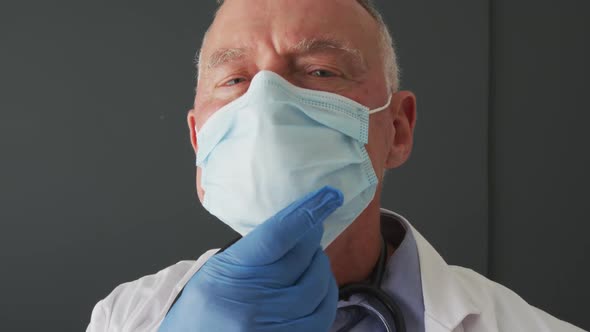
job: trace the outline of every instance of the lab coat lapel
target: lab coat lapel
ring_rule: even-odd
[[[416,240],[419,258],[425,310],[425,332],[462,331],[461,322],[469,315],[481,313],[477,300],[468,291],[457,278],[449,266],[421,234],[402,216],[394,213],[406,225],[406,229],[410,230]]]

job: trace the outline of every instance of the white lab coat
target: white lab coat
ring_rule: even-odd
[[[400,215],[399,218],[413,234],[417,244],[420,264],[425,310],[425,332],[477,332],[500,331],[513,332],[584,331],[574,326],[560,320],[530,305],[515,293],[503,286],[487,279],[470,269],[448,265],[429,243]],[[191,277],[218,249],[206,251],[197,261],[182,261],[159,272],[118,286],[104,299],[98,302],[93,311],[87,332],[120,331],[157,331],[169,308],[177,295]]]

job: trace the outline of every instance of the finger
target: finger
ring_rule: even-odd
[[[242,280],[251,280],[255,278],[257,282],[271,288],[285,288],[295,285],[301,276],[308,268],[317,250],[321,250],[321,246],[318,244],[314,246],[303,245],[307,243],[319,243],[323,233],[323,225],[320,223],[308,231],[297,245],[289,251],[280,259],[271,264],[256,266],[248,266],[237,264],[222,253],[214,256],[206,262],[201,270],[216,276],[230,276]]]
[[[273,332],[278,330],[291,332],[300,331],[328,331],[333,324],[336,315],[338,299],[338,287],[334,278],[332,276],[329,281],[328,289],[325,295],[315,309],[307,315],[294,319],[286,320],[272,324],[266,324],[271,327]],[[291,306],[292,310],[295,306]]]
[[[338,299],[338,287],[334,278],[332,276],[328,287],[328,291],[326,295],[313,313],[299,320],[300,326],[313,326],[313,331],[328,331],[334,322],[336,315]]]
[[[263,295],[264,301],[260,301],[261,311],[266,313],[265,317],[281,317],[285,319],[294,320],[304,317],[314,312],[329,292],[333,278],[328,258],[321,248],[318,246],[312,261],[307,269],[293,286],[280,289],[269,290],[269,294]],[[270,323],[268,320],[262,323]]]
[[[304,301],[308,303],[308,306],[304,307],[306,310],[301,312],[297,317],[302,317],[315,311],[322,301],[329,292],[332,285],[335,281],[331,268],[329,259],[321,247],[318,248],[311,263],[306,271],[297,282],[294,288],[295,291],[300,297]]]
[[[258,275],[259,280],[263,281],[267,287],[282,288],[294,286],[300,278],[308,269],[314,258],[314,255],[317,250],[322,250],[319,244],[323,233],[323,224],[316,224],[316,226],[309,230],[299,242],[280,259],[271,264],[256,267],[259,268],[264,268],[264,272]],[[308,243],[316,243],[316,245],[305,245]]]
[[[309,194],[285,208],[238,241],[223,253],[236,264],[257,266],[270,264],[278,260],[282,257],[300,241],[315,241],[317,237],[305,237],[306,233],[317,224],[322,222],[333,212],[342,205],[343,195],[338,189],[327,186]],[[306,242],[302,244],[314,247],[319,243],[319,239],[316,243]]]

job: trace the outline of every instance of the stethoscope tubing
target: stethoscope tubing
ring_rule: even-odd
[[[372,296],[382,303],[390,314],[394,322],[395,332],[406,332],[405,320],[402,311],[392,297],[382,290],[381,286],[387,262],[387,247],[385,239],[382,239],[382,247],[378,261],[372,273],[368,283],[354,283],[341,286],[339,290],[339,300],[348,300],[354,293],[363,293]]]

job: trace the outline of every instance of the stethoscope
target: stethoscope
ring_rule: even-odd
[[[406,332],[405,320],[399,307],[393,298],[381,289],[381,285],[386,270],[387,260],[387,247],[385,239],[382,238],[382,247],[378,261],[367,281],[358,283],[347,284],[340,287],[339,292],[339,300],[349,300],[352,295],[359,294],[363,294],[371,296],[379,301],[385,308],[393,320],[396,332]],[[242,238],[238,237],[221,248],[216,254],[220,253]],[[171,305],[170,308],[176,303],[183,291],[181,290]],[[387,321],[383,321],[384,325],[388,325]]]
[[[393,298],[381,289],[381,286],[386,269],[387,261],[387,247],[385,239],[382,237],[382,247],[378,261],[367,281],[359,283],[352,283],[341,286],[339,290],[339,300],[348,300],[353,294],[363,294],[371,296],[379,301],[385,308],[393,320],[396,332],[406,332],[406,327],[404,318],[401,310]],[[384,325],[388,325],[387,321],[383,321]]]

